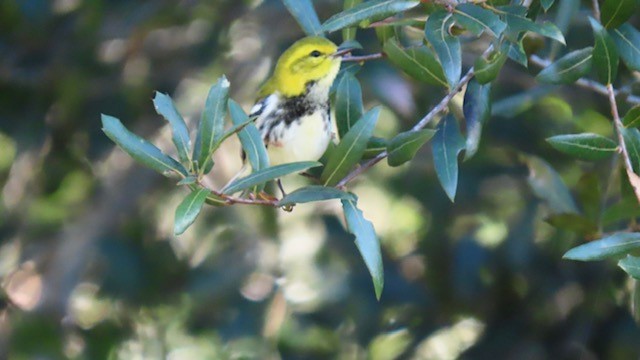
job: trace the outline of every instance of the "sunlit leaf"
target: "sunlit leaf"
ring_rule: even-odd
[[[565,253],[563,257],[565,259],[584,261],[601,260],[613,257],[617,257],[625,254],[634,249],[640,248],[640,233],[621,232],[606,237],[599,240],[587,243],[574,248]]]
[[[224,126],[224,120],[227,108],[228,93],[229,87],[229,82],[224,75],[210,88],[202,115],[199,127],[199,138],[200,144],[199,157],[194,159],[198,160],[200,169],[203,170],[207,167],[207,163],[212,162],[211,156],[219,143],[219,139],[223,136]]]
[[[333,187],[327,187],[315,185],[307,186],[296,190],[286,195],[278,204],[278,206],[283,206],[295,204],[321,201],[335,199],[356,200],[354,195]]]
[[[335,116],[339,138],[341,138],[348,132],[358,119],[362,116],[363,112],[362,91],[359,81],[352,74],[347,72],[340,79],[336,89],[335,107]]]
[[[534,194],[545,201],[554,214],[567,213],[579,213],[577,207],[571,194],[559,175],[550,165],[540,158],[533,156],[524,156],[523,158],[529,169],[528,182]]]
[[[317,162],[304,161],[306,162],[295,162],[278,165],[254,171],[250,175],[236,180],[232,182],[223,189],[223,193],[228,194],[236,193],[284,176],[289,174],[301,172],[310,168],[321,166],[323,164]]]
[[[619,58],[615,43],[611,38],[608,33],[597,20],[590,17],[589,18],[593,31],[595,40],[595,45],[593,51],[593,61],[596,72],[601,82],[607,84],[611,84],[616,79],[619,62]]]
[[[604,27],[608,29],[616,28],[627,21],[632,15],[636,13],[640,4],[639,0],[605,0],[601,7],[601,20]]]
[[[564,153],[583,160],[599,160],[611,156],[617,152],[617,144],[612,140],[606,137],[597,134],[589,133],[582,133],[580,134],[573,134],[553,136],[547,139],[551,146]]]
[[[628,23],[626,23],[617,28],[609,30],[611,36],[616,45],[620,56],[628,68],[636,71],[640,71],[640,32]]]
[[[189,194],[179,205],[176,209],[174,225],[174,234],[179,235],[185,232],[188,227],[193,223],[199,214],[210,192],[208,189],[203,188],[199,188]]]
[[[461,73],[461,53],[460,42],[458,38],[450,34],[449,29],[453,23],[452,14],[443,10],[438,10],[429,16],[425,25],[425,35],[437,54],[448,81],[449,87],[453,89],[460,79]]]
[[[389,142],[387,151],[388,151],[387,163],[393,167],[398,166],[414,158],[418,150],[428,141],[432,138],[435,133],[435,130],[425,129],[415,131],[409,131],[401,133],[396,136]]]
[[[493,12],[476,5],[468,3],[457,5],[454,11],[454,15],[457,22],[475,34],[479,35],[485,32],[494,37],[498,37],[506,28],[507,25]]]
[[[372,134],[380,112],[380,107],[375,107],[364,114],[341,140],[337,147],[331,155],[322,173],[321,178],[324,185],[328,186],[332,186],[338,183],[351,169],[355,165],[360,161],[366,148],[368,142]]]
[[[628,274],[634,278],[640,280],[640,257],[635,257],[630,255],[626,255],[628,256],[622,259],[618,262],[618,266],[624,270]]]
[[[325,22],[322,26],[322,31],[331,32],[347,27],[357,25],[362,21],[368,19],[381,19],[412,8],[418,5],[420,1],[385,0],[371,0],[356,5],[349,9],[334,15]]]
[[[634,107],[627,112],[623,118],[622,121],[625,127],[636,127],[640,126],[640,105]]]
[[[165,154],[155,146],[146,140],[128,131],[117,118],[103,114],[101,118],[102,120],[102,129],[105,134],[121,148],[137,161],[156,171],[166,176],[173,174],[178,174],[184,176],[189,174],[182,164]]]
[[[426,46],[417,47],[406,49],[401,48],[396,39],[391,39],[384,44],[384,52],[392,63],[412,77],[418,80],[426,82],[433,85],[440,85],[445,87],[449,86],[442,67],[436,58]]]
[[[460,132],[456,119],[451,115],[447,115],[442,119],[438,125],[436,134],[432,142],[432,150],[435,168],[438,179],[449,199],[453,202],[456,194],[458,181],[458,155],[465,147],[465,141]]]
[[[342,200],[342,205],[348,230],[355,236],[355,243],[372,277],[376,297],[379,301],[384,285],[384,275],[380,244],[372,224],[364,216],[361,210],[357,208],[356,200]]]
[[[552,64],[541,71],[536,78],[539,82],[557,84],[567,84],[572,83],[588,73],[591,68],[593,57],[593,47],[588,47],[583,49],[574,51],[567,54]]]
[[[311,0],[282,0],[284,4],[295,19],[307,35],[313,36],[322,35],[323,33],[320,22],[312,3]]]
[[[182,117],[176,108],[170,96],[157,92],[156,92],[153,100],[155,108],[158,114],[162,116],[169,122],[172,132],[172,140],[177,149],[179,157],[182,163],[187,164],[191,161],[190,156],[190,152],[191,142],[188,129]]]
[[[482,85],[473,80],[468,83],[464,98],[463,111],[465,117],[467,136],[466,141],[465,160],[470,159],[476,152],[478,148],[484,123],[487,121],[491,114],[491,102],[490,98],[491,88],[491,84]]]

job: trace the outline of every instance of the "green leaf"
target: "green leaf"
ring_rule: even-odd
[[[251,118],[246,117],[248,118],[243,122],[237,124],[233,124],[231,127],[226,130],[220,140],[220,143],[224,142],[227,139],[235,134],[239,133],[241,131],[249,125],[255,122],[257,118],[255,116]],[[234,106],[240,106],[234,101],[235,105]],[[232,105],[230,103],[229,107],[231,108]],[[238,109],[234,109],[235,112]],[[230,102],[232,101],[234,100],[230,100]]]
[[[565,39],[560,29],[554,24],[550,22],[546,22],[542,24],[535,23],[530,19],[525,16],[527,11],[526,7],[513,5],[499,8],[505,11],[504,15],[508,28],[508,34],[512,41],[517,41],[520,33],[529,31],[555,40],[564,45],[565,44]]]
[[[636,71],[640,71],[640,32],[634,28],[631,24],[627,23],[616,29],[608,30],[611,36],[616,45],[620,56],[628,68]]]
[[[311,0],[282,0],[288,10],[295,19],[306,34],[310,36],[319,36],[323,35],[320,22]]]
[[[523,159],[529,169],[529,176],[527,180],[532,190],[536,196],[544,200],[548,205],[553,214],[570,213],[579,213],[576,205],[568,189],[557,172],[547,163],[543,160],[534,156],[524,156]]]
[[[602,222],[604,226],[612,225],[623,220],[635,219],[634,218],[640,217],[640,207],[638,204],[638,200],[634,197],[632,198],[625,198],[620,201],[615,203],[606,209],[603,213],[602,218]]]
[[[389,142],[387,150],[388,154],[387,161],[390,166],[395,167],[400,165],[414,158],[418,150],[428,141],[432,138],[436,131],[428,129],[423,129],[421,130],[404,132],[397,135]]]
[[[491,114],[491,103],[490,98],[491,88],[491,84],[482,85],[472,79],[467,86],[464,98],[463,111],[465,117],[467,136],[466,141],[465,160],[470,159],[477,151],[479,144],[484,123],[488,120]]]
[[[387,150],[388,143],[387,139],[382,138],[378,137],[372,136],[369,140],[365,151],[363,155],[363,159],[368,159],[372,158],[376,156],[382,152]]]
[[[355,243],[372,277],[376,297],[379,301],[384,285],[384,275],[380,244],[372,224],[364,216],[361,210],[358,209],[356,201],[352,200],[342,200],[343,209],[348,230],[355,236]]]
[[[635,257],[627,254],[627,257],[622,259],[618,262],[618,266],[624,270],[628,274],[634,278],[640,280],[640,257]]]
[[[601,82],[605,84],[610,84],[614,82],[617,76],[617,72],[619,63],[619,58],[615,43],[614,42],[607,32],[598,21],[590,17],[589,18],[593,31],[595,40],[595,44],[593,52],[593,61],[596,72]]]
[[[580,134],[573,134],[553,136],[546,139],[549,144],[559,151],[582,160],[600,160],[609,157],[617,152],[617,144],[612,140],[606,137],[597,134],[589,133],[582,133]]]
[[[605,0],[601,7],[601,21],[606,29],[616,28],[627,21],[633,14],[637,13],[637,9],[639,4],[639,0]]]
[[[182,117],[176,108],[170,96],[157,92],[156,93],[153,102],[157,113],[165,118],[170,124],[172,131],[172,140],[177,149],[179,157],[182,163],[186,164],[190,163],[190,152],[191,142],[188,129]]]
[[[505,30],[507,25],[493,12],[472,4],[467,3],[456,6],[454,13],[455,18],[457,22],[478,36],[485,32],[496,38]]]
[[[446,75],[450,89],[454,87],[460,79],[461,73],[461,53],[460,42],[458,38],[450,34],[449,30],[453,22],[452,14],[442,10],[438,10],[430,15],[426,21],[425,30],[425,35],[427,39],[433,47],[438,57]]]
[[[540,0],[540,2],[545,12],[547,12],[551,7],[554,3],[555,0]]]
[[[201,171],[207,168],[207,164],[213,161],[211,157],[213,153],[216,149],[223,134],[224,128],[224,120],[227,107],[229,83],[224,74],[210,89],[202,115],[199,127],[199,134],[200,146],[199,157],[197,158]]]
[[[185,232],[189,226],[193,223],[199,214],[210,192],[208,189],[200,188],[190,193],[179,205],[176,209],[174,225],[174,234],[179,235]]]
[[[335,107],[335,115],[339,138],[342,138],[362,115],[363,111],[362,90],[359,82],[353,74],[346,72],[340,79],[336,89]]]
[[[335,15],[328,19],[322,26],[322,31],[331,32],[359,24],[361,21],[374,18],[381,19],[399,13],[417,6],[421,2],[417,1],[385,0],[371,0],[356,5],[349,9]]]
[[[128,131],[117,118],[102,114],[102,129],[105,134],[121,148],[130,155],[133,159],[166,176],[173,173],[187,177],[188,173],[184,166],[172,158],[168,156],[155,146],[146,140]]]
[[[356,39],[357,27],[350,27],[348,28],[343,28],[342,31],[342,35],[343,41],[347,41]],[[343,10],[347,10],[352,8],[362,2],[362,0],[345,0]]]
[[[318,162],[305,161],[303,162],[297,162],[282,164],[258,170],[254,170],[250,175],[236,180],[232,182],[223,189],[223,194],[233,194],[267,182],[284,176],[293,173],[298,173],[313,167],[323,166]]]
[[[629,110],[623,118],[622,121],[625,127],[636,127],[640,126],[640,105],[638,105]]]
[[[179,186],[188,185],[192,185],[196,183],[198,179],[197,178],[196,176],[190,175],[181,180],[176,184]]]
[[[267,151],[259,131],[255,125],[256,124],[247,124],[238,134],[242,147],[254,171],[263,169],[269,167],[269,161]],[[229,110],[232,121],[236,126],[244,124],[249,120],[249,118],[239,105],[233,100],[229,100]]]
[[[593,47],[588,47],[583,49],[574,51],[567,54],[552,64],[541,71],[536,77],[539,82],[555,84],[568,84],[574,82],[588,73],[591,68],[593,56]]]
[[[570,214],[554,214],[545,219],[548,223],[556,228],[570,231],[582,236],[588,236],[598,233],[597,224],[593,221],[581,215],[569,213]]]
[[[634,173],[640,171],[640,130],[636,128],[623,128],[622,132],[625,143],[633,167]]]
[[[417,80],[426,82],[432,85],[440,85],[445,87],[449,86],[442,67],[436,58],[426,46],[417,47],[417,48],[402,49],[399,45],[396,39],[391,39],[384,44],[383,50],[393,64]]]
[[[438,125],[436,134],[432,143],[432,150],[435,168],[437,176],[445,192],[452,202],[454,201],[457,189],[458,177],[458,155],[465,147],[465,141],[461,134],[456,120],[453,116],[449,114],[442,119]]]
[[[380,112],[380,107],[375,107],[363,115],[349,131],[340,142],[329,158],[327,163],[321,175],[321,180],[325,186],[332,186],[336,184],[345,176],[346,176],[352,167],[359,162],[363,155],[376,123]]]
[[[523,43],[522,39],[514,43],[510,42],[505,43],[506,51],[509,58],[525,67],[528,67],[528,57],[524,49]]]
[[[354,195],[343,191],[333,187],[327,187],[316,185],[308,186],[296,190],[288,194],[282,199],[279,201],[278,206],[283,206],[295,204],[321,201],[335,199],[351,200],[355,201],[356,199]]]
[[[478,57],[475,62],[474,67],[474,72],[476,80],[481,84],[485,84],[489,83],[495,79],[498,75],[500,71],[507,59],[509,53],[502,51],[493,51],[486,58],[482,56]]]
[[[565,253],[563,257],[565,259],[584,261],[601,260],[613,257],[617,257],[625,254],[634,249],[640,248],[640,233],[636,233],[620,232],[599,240],[587,243],[574,248]]]

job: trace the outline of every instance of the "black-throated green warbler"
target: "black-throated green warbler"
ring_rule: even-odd
[[[250,116],[257,116],[256,124],[266,145],[271,165],[275,165],[298,161],[316,161],[323,155],[332,137],[332,126],[329,99],[329,90],[339,70],[343,54],[349,49],[338,51],[338,47],[331,41],[321,37],[306,37],[297,41],[283,53],[277,62],[273,75],[260,89],[258,100],[252,109]]]

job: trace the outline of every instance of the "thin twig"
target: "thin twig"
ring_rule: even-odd
[[[358,56],[344,56],[342,59],[343,62],[361,62],[379,59],[384,57],[384,54],[380,53],[372,53],[374,54],[370,54]]]
[[[600,23],[601,16],[600,9],[599,5],[598,0],[592,0],[593,11],[595,19],[597,19]]]

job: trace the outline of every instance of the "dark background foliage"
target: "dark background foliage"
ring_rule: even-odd
[[[494,113],[485,130],[477,156],[462,164],[456,204],[450,202],[437,181],[428,146],[410,163],[394,169],[382,164],[358,179],[353,189],[382,240],[386,279],[381,301],[375,301],[370,277],[334,204],[298,205],[292,214],[270,209],[240,207],[206,208],[193,227],[180,237],[173,236],[173,212],[184,193],[162,177],[132,162],[100,130],[101,111],[121,118],[126,126],[167,149],[170,136],[150,102],[155,89],[172,95],[191,124],[198,118],[209,86],[224,72],[232,82],[231,96],[247,107],[278,54],[303,33],[279,1],[200,1],[8,0],[0,2],[0,277],[0,358],[182,358],[476,358],[637,358],[640,353],[640,331],[630,310],[632,281],[611,262],[580,263],[561,260],[563,253],[585,240],[550,226],[544,219],[554,210],[530,190],[524,155],[543,157],[556,168],[577,198],[588,196],[593,187],[581,192],[580,179],[585,173],[600,179],[601,190],[621,180],[611,176],[612,162],[581,163],[559,154],[543,139],[557,134],[584,131],[611,134],[606,98],[577,87],[542,87],[534,82],[534,72],[509,61],[493,87]],[[364,88],[365,107],[386,105],[375,134],[388,137],[408,129],[444,95],[442,89],[416,84],[384,61],[368,62],[358,76]],[[562,0],[547,16],[571,24],[566,41],[577,49],[593,41],[589,25],[580,14],[589,2]],[[213,179],[222,183],[239,167],[237,143],[219,160],[223,168]],[[342,9],[342,1],[314,1],[322,20]],[[374,30],[363,30],[357,35],[367,52],[380,51]],[[474,62],[480,40],[465,44],[465,70]]]

